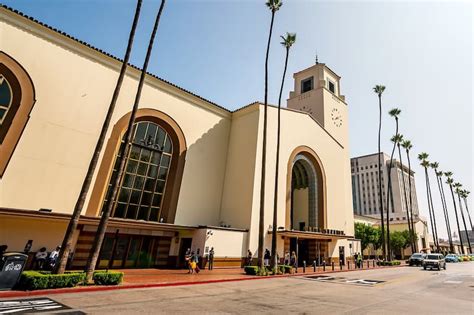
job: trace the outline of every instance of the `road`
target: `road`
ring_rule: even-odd
[[[123,290],[88,293],[54,295],[48,296],[53,300],[88,314],[130,314],[134,313],[147,314],[200,314],[204,313],[233,314],[252,314],[256,313],[277,314],[428,314],[474,314],[474,262],[467,263],[448,264],[447,271],[425,271],[417,267],[405,267],[381,270],[372,270],[331,274],[344,279],[329,279],[325,277],[322,281],[300,277],[294,277],[198,285],[145,289]],[[385,281],[374,285],[357,284],[357,279]]]

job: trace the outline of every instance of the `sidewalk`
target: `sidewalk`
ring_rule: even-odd
[[[125,269],[120,271],[124,272],[124,280],[122,284],[118,286],[79,286],[72,288],[53,289],[32,291],[0,291],[0,298],[11,298],[58,294],[82,292],[88,292],[125,289],[146,288],[171,286],[203,284],[233,281],[240,281],[262,279],[269,279],[277,277],[285,277],[300,276],[304,274],[318,274],[336,272],[345,272],[390,268],[396,268],[406,266],[402,261],[402,266],[373,267],[372,261],[370,261],[370,268],[367,269],[366,261],[363,269],[355,269],[352,263],[349,270],[347,266],[334,265],[334,272],[331,266],[327,266],[324,272],[323,267],[317,267],[315,273],[312,266],[306,268],[305,273],[303,273],[303,268],[298,268],[298,273],[272,276],[256,276],[246,275],[242,268],[215,269],[211,271],[207,270],[203,270],[198,274],[188,274],[187,270],[142,269]]]

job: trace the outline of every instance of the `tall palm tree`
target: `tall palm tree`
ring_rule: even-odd
[[[268,101],[268,63],[270,46],[273,28],[275,14],[283,4],[280,0],[267,0],[266,4],[271,12],[271,20],[265,59],[265,80],[264,103],[263,135],[262,152],[261,174],[260,197],[259,226],[258,251],[258,266],[263,269],[264,265],[263,254],[264,256],[264,236],[265,232],[264,230],[265,222],[264,224],[265,202],[265,185],[266,163],[266,154],[267,132],[267,123]]]
[[[471,230],[473,230],[474,232],[474,228],[472,222],[471,217],[468,206],[467,200],[468,196],[470,193],[469,191],[465,189],[462,193],[462,197],[464,201],[466,209],[466,212],[470,222],[471,226]]]
[[[431,166],[435,171],[436,177],[442,203],[443,211],[448,235],[448,239],[450,246],[450,252],[454,254],[454,247],[452,239],[452,233],[449,218],[448,212],[447,205],[444,192],[442,179],[443,173],[442,171],[438,171],[439,165],[437,162],[433,162],[432,164],[431,162]]]
[[[144,62],[139,81],[134,103],[128,123],[127,129],[124,137],[125,141],[125,145],[121,146],[118,161],[119,165],[117,175],[115,179],[113,179],[111,189],[112,191],[111,196],[104,205],[102,215],[86,266],[86,272],[87,280],[90,281],[96,266],[102,244],[108,223],[109,217],[113,207],[119,189],[120,183],[127,159],[130,148],[130,143],[132,139],[132,131],[139,103],[148,65],[161,16],[166,0],[162,0],[161,4],[158,11],[150,38]]]
[[[411,173],[411,169],[410,150],[411,150],[413,146],[410,140],[404,140],[402,143],[402,147],[405,149],[407,157],[408,162],[409,174],[408,178],[409,190],[409,210],[410,214],[412,231],[415,231],[414,217],[413,215],[412,190]],[[414,251],[417,252],[417,244],[415,238],[413,239]]]
[[[119,75],[105,119],[103,123],[99,137],[85,177],[77,200],[64,237],[62,243],[58,259],[58,263],[55,272],[60,274],[65,272],[67,262],[72,245],[73,236],[75,231],[76,231],[79,220],[93,177],[106,136],[114,110],[126,71],[133,43],[135,33],[139,18],[142,2],[142,0],[138,0],[132,25],[125,54]]]
[[[410,222],[410,213],[409,209],[407,192],[405,180],[405,172],[402,157],[401,150],[401,146],[403,143],[403,135],[400,134],[400,137],[398,138],[396,143],[399,155],[399,159],[400,163],[402,180],[403,186],[405,203],[405,207],[407,214],[407,222],[410,238],[410,246],[412,253],[415,253],[414,242],[414,231]],[[410,173],[407,175],[410,176]]]
[[[289,53],[290,49],[296,40],[296,34],[292,33],[286,33],[286,36],[281,36],[282,40],[281,44],[283,45],[286,50],[286,54],[284,68],[280,90],[278,102],[277,134],[277,139],[276,158],[275,156],[276,163],[275,176],[274,199],[273,219],[272,232],[272,267],[276,268],[278,264],[277,257],[277,213],[278,187],[279,165],[280,140],[281,124],[281,101],[287,68]]]
[[[396,142],[400,141],[400,136],[398,133],[399,126],[398,121],[398,117],[402,110],[396,108],[389,110],[389,115],[395,118],[396,124],[396,130],[395,134],[391,139],[393,146],[390,158],[390,161],[388,169],[388,186],[386,206],[387,212],[386,225],[387,223],[387,258],[390,262],[392,258],[390,239],[390,203],[393,199],[393,195],[391,177],[391,172],[393,165],[393,158],[396,146]],[[392,206],[393,209],[393,203]]]
[[[472,253],[472,249],[470,241],[466,223],[464,215],[463,210],[461,199],[462,189],[461,190],[462,185],[459,183],[455,183],[454,185],[456,194],[458,195],[458,199],[460,211],[462,219],[468,245],[469,251],[471,253]]]
[[[383,169],[381,161],[381,141],[382,107],[382,95],[384,92],[386,87],[382,85],[376,85],[372,90],[378,95],[379,105],[379,115],[378,138],[378,176],[379,196],[379,200],[381,227],[381,237],[382,257],[385,261],[386,257],[386,244],[385,238],[384,215],[384,205],[383,201],[382,178],[382,173]]]
[[[418,155],[418,158],[421,162],[421,166],[424,167],[425,173],[425,181],[427,194],[428,210],[429,210],[430,222],[432,230],[434,241],[436,247],[438,252],[439,252],[439,245],[438,241],[436,225],[434,222],[434,212],[432,208],[432,204],[430,186],[428,171],[428,168],[430,165],[429,161],[427,160],[429,156],[428,154],[423,152]]]
[[[463,242],[461,237],[461,233],[459,221],[456,204],[453,187],[454,181],[452,178],[453,173],[451,172],[445,172],[445,177],[446,175],[447,179],[446,183],[449,185],[452,197],[457,226],[459,238],[460,239],[461,251],[462,254],[465,254],[464,249]]]

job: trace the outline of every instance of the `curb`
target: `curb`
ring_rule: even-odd
[[[340,273],[358,271],[388,269],[406,267],[406,265],[400,266],[390,266],[378,267],[370,269],[354,269],[323,271],[300,273],[279,275],[267,276],[258,276],[210,280],[175,282],[136,284],[113,286],[101,286],[85,287],[65,288],[30,291],[14,291],[0,292],[0,299],[9,298],[28,297],[46,295],[94,292],[118,290],[134,289],[153,288],[162,287],[183,286],[205,284],[243,281],[250,280],[255,280],[279,278],[293,277],[305,275],[327,274],[334,273]]]

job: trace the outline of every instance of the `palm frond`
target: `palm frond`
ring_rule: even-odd
[[[398,118],[399,114],[400,116],[401,110],[397,108],[394,108],[389,111],[389,115],[395,118]]]
[[[267,6],[273,13],[279,10],[282,5],[283,4],[281,0],[267,0],[266,4]]]
[[[430,167],[436,170],[439,166],[439,163],[437,162],[432,162],[430,165]]]
[[[424,160],[428,159],[429,155],[428,153],[424,152],[423,152],[419,154],[418,157],[419,160]]]
[[[404,140],[401,145],[402,145],[402,147],[408,151],[413,147],[413,146],[410,140]]]
[[[295,43],[296,39],[296,33],[291,33],[287,32],[286,35],[287,36],[279,36],[282,38],[282,42],[281,43],[284,47],[288,49]]]
[[[377,96],[381,96],[385,90],[385,86],[381,85],[376,85],[373,89],[373,91],[377,94],[379,95]]]

